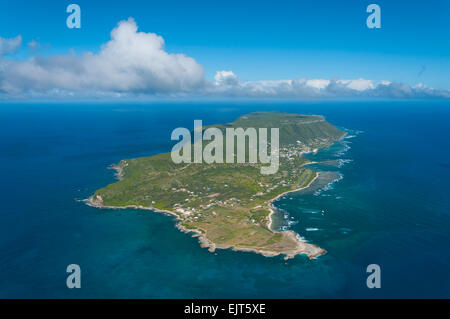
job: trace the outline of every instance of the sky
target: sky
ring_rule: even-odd
[[[7,99],[49,96],[70,98],[77,95],[119,97],[156,95],[178,97],[193,96],[328,98],[349,96],[407,98],[439,97],[450,98],[450,1],[442,0],[418,1],[389,0],[303,1],[274,0],[270,1],[201,0],[195,1],[153,1],[131,0],[124,1],[0,0],[0,99]],[[81,7],[81,29],[68,29],[66,7],[73,2]],[[381,7],[381,28],[368,29],[366,7],[373,2]]]

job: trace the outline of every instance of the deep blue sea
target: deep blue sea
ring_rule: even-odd
[[[100,104],[0,104],[0,165],[1,169],[0,250],[0,298],[309,298],[415,298],[450,297],[450,102],[434,101],[318,102],[203,102],[198,103]],[[267,258],[256,254],[223,250],[212,253],[200,247],[196,239],[177,230],[172,217],[148,211],[124,210],[97,210],[81,202],[99,188],[114,181],[114,172],[107,167],[123,159],[171,151],[170,134],[175,127],[193,128],[193,119],[202,119],[205,125],[228,122],[247,112],[271,110],[324,115],[330,122],[349,131],[349,138],[308,158],[322,163],[311,167],[321,171],[321,178],[308,190],[288,195],[276,202],[278,226],[295,230],[305,239],[327,250],[327,254],[315,260],[299,256],[285,262],[281,257]],[[66,284],[66,266],[77,263],[81,268],[81,289],[67,289]],[[367,289],[366,266],[377,263],[381,268],[381,289]]]

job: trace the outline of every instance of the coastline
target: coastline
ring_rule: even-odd
[[[287,194],[303,190],[309,188],[320,175],[320,172],[315,172],[315,176],[307,185],[297,189],[284,192],[278,195],[269,202],[269,208],[270,212],[268,218],[267,226],[270,231],[277,233],[284,233],[291,237],[296,241],[297,245],[297,250],[290,254],[286,254],[285,260],[286,259],[294,258],[293,257],[298,254],[306,254],[309,259],[315,259],[322,255],[326,254],[326,250],[323,249],[316,245],[308,243],[301,239],[299,234],[291,230],[278,231],[271,228],[273,222],[272,217],[276,213],[276,209],[273,204],[276,200],[282,197]]]
[[[97,195],[94,199],[94,195],[83,201],[89,206],[101,209],[125,209],[148,210],[169,215],[175,217],[176,223],[176,227],[181,231],[187,234],[190,233],[194,233],[191,237],[197,237],[201,247],[204,248],[208,248],[208,251],[213,252],[217,249],[231,249],[235,251],[252,252],[260,254],[266,257],[272,257],[280,255],[285,255],[284,260],[290,259],[299,254],[306,254],[310,259],[314,259],[326,253],[326,251],[317,246],[305,242],[301,240],[298,234],[290,230],[282,231],[278,231],[271,229],[272,220],[272,216],[275,212],[273,204],[274,201],[288,193],[302,190],[310,187],[320,174],[316,172],[316,176],[305,186],[297,189],[281,193],[269,201],[269,205],[268,209],[270,212],[268,216],[269,221],[266,225],[270,231],[283,234],[296,242],[296,249],[288,252],[282,252],[243,247],[238,247],[231,245],[218,245],[207,238],[206,232],[193,228],[187,228],[181,225],[182,220],[179,215],[172,211],[159,209],[151,206],[132,205],[122,206],[114,206],[104,205],[101,197]],[[114,165],[110,167],[117,171],[118,175],[122,178],[122,168],[118,165]],[[303,165],[311,164],[309,162]]]
[[[286,251],[282,252],[243,247],[238,247],[231,245],[218,245],[207,238],[206,232],[199,229],[191,228],[187,228],[181,225],[182,220],[179,215],[172,211],[159,209],[151,206],[146,207],[139,205],[115,206],[110,206],[104,205],[102,198],[95,200],[93,195],[84,201],[89,206],[102,209],[131,209],[150,210],[156,212],[163,213],[175,217],[176,223],[176,227],[181,231],[187,234],[194,233],[191,237],[197,237],[202,248],[208,248],[208,251],[213,252],[217,249],[231,249],[235,251],[252,252],[260,254],[266,257],[272,257],[281,255],[285,255],[284,260],[291,259],[300,254],[304,254],[310,259],[315,259],[322,255],[326,254],[326,251],[318,246],[308,243],[301,239],[299,234],[291,230],[278,231],[272,229],[272,217],[276,209],[273,204],[274,201],[289,193],[300,191],[309,188],[320,175],[320,172],[314,172],[316,175],[308,184],[302,187],[284,192],[269,200],[267,209],[269,210],[268,220],[266,226],[270,232],[280,233],[292,240],[296,243],[296,249],[288,252]],[[116,171],[116,178],[121,181],[124,176],[124,167],[118,163],[110,166],[110,168]],[[302,166],[318,163],[313,161],[307,161],[300,166]],[[342,140],[348,134],[345,131],[338,140]],[[317,153],[318,149],[314,149],[313,154]],[[124,166],[128,165],[125,161]]]
[[[276,231],[271,228],[272,222],[272,216],[275,212],[275,208],[276,209],[273,205],[273,202],[287,194],[303,190],[309,188],[315,180],[319,177],[320,173],[319,172],[315,172],[316,175],[315,176],[306,186],[301,187],[297,189],[287,191],[282,193],[278,195],[274,198],[269,201],[269,205],[270,205],[269,209],[271,212],[269,215],[269,219],[267,225],[270,231]],[[310,164],[312,163],[307,163]]]

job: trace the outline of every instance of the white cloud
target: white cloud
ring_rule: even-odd
[[[193,90],[204,85],[204,72],[202,67],[193,59],[183,54],[170,54],[165,51],[163,38],[153,33],[137,32],[137,26],[132,18],[125,21],[121,21],[111,33],[111,40],[102,46],[98,55],[88,52],[81,55],[67,55],[51,56],[46,58],[34,57],[24,61],[2,60],[0,72],[0,91],[16,94],[24,92],[50,93],[55,91],[89,92],[164,93],[180,93]]]
[[[374,88],[373,82],[370,80],[368,80],[360,78],[361,79],[351,80],[339,80],[337,81],[345,85],[349,88],[358,91],[363,91]]]
[[[215,84],[219,86],[222,85],[237,85],[239,82],[238,77],[231,71],[217,71],[214,77],[215,83]]]
[[[21,35],[16,36],[18,37],[8,39],[0,37],[0,56],[14,53],[21,47],[22,43],[22,39]]]
[[[182,54],[172,54],[165,51],[163,38],[153,33],[138,32],[138,27],[132,18],[122,21],[111,31],[111,40],[102,45],[98,53],[85,52],[78,55],[72,51],[68,54],[43,57],[35,56],[24,60],[8,59],[6,55],[16,52],[22,44],[22,36],[11,39],[0,38],[0,98],[5,99],[17,97],[61,97],[65,98],[88,97],[102,98],[107,97],[119,97],[124,98],[142,95],[171,96],[188,96],[266,98],[292,98],[296,99],[315,98],[378,97],[393,98],[450,98],[450,91],[434,89],[421,84],[413,87],[407,84],[385,81],[377,82],[367,79],[308,79],[304,78],[279,80],[243,81],[232,70],[223,70],[216,73],[212,82],[204,78],[203,67],[192,58]],[[28,44],[31,50],[40,47],[37,42],[33,41]]]
[[[327,87],[328,86],[330,82],[329,80],[321,79],[313,79],[311,80],[307,80],[306,84],[311,87],[319,89],[323,89]]]
[[[378,83],[374,83],[374,81],[360,78],[352,80],[326,79],[309,79],[302,78],[295,80],[270,80],[247,82],[240,82],[232,86],[226,85],[219,85],[209,94],[214,95],[219,93],[223,96],[242,97],[269,98],[340,98],[363,97],[404,98],[450,98],[450,92],[445,90],[437,90],[420,84],[413,87],[404,83],[392,83],[388,81],[382,81]],[[230,71],[236,79],[238,77]],[[216,81],[216,86],[218,85],[218,81]]]

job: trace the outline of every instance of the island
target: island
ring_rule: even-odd
[[[170,152],[146,157],[122,160],[112,167],[117,171],[117,181],[96,191],[88,200],[89,205],[100,208],[121,209],[129,208],[142,209],[165,213],[175,216],[177,226],[180,230],[198,237],[201,247],[206,247],[212,252],[219,249],[254,252],[267,256],[283,255],[287,259],[303,253],[310,258],[315,258],[326,253],[324,249],[305,241],[296,233],[290,230],[278,231],[272,228],[272,214],[276,211],[272,202],[288,193],[308,188],[320,174],[305,167],[309,162],[302,157],[303,154],[328,147],[338,140],[344,137],[346,133],[327,122],[323,116],[275,112],[256,112],[241,116],[232,123],[212,125],[222,130],[230,127],[239,128],[279,128],[279,168],[276,173],[268,175],[260,174],[260,163],[181,163],[177,164],[172,161]]]

